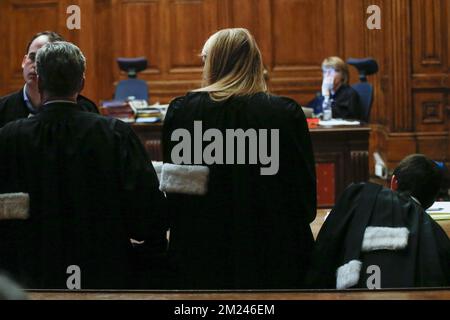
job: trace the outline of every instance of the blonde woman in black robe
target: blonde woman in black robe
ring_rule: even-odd
[[[167,194],[170,210],[170,257],[176,275],[174,287],[189,289],[246,289],[301,288],[313,244],[313,238],[309,225],[316,216],[315,162],[307,123],[301,107],[292,99],[272,95],[267,92],[261,54],[253,37],[246,29],[224,29],[212,35],[206,43],[202,52],[204,63],[204,87],[172,101],[168,110],[164,124],[163,135],[164,164],[161,185]],[[233,142],[227,139],[230,132],[252,134],[257,133],[257,140],[248,137],[245,145],[230,147]],[[192,137],[191,148],[180,148],[180,135]],[[263,161],[261,143],[268,140],[268,154],[273,162]],[[199,134],[199,129],[203,129],[203,139]]]

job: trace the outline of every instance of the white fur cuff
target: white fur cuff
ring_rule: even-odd
[[[196,195],[203,195],[207,193],[207,188],[209,173],[209,167],[204,166],[177,165],[165,163],[162,168],[160,186],[161,191],[169,193],[176,193]]]
[[[362,262],[358,260],[353,260],[338,268],[337,273],[336,289],[340,290],[349,288],[355,286],[359,281],[361,268],[362,266]]]
[[[8,194],[0,194],[0,220],[28,219],[29,215],[29,195],[25,193],[10,193]]]
[[[400,250],[406,248],[408,242],[409,230],[404,227],[400,228],[378,227],[367,227],[365,231],[364,237],[362,245],[362,251],[366,252],[378,250]]]
[[[157,175],[159,181],[160,179],[161,181],[161,175],[163,164],[163,162],[159,161],[152,161],[152,164],[155,171]]]

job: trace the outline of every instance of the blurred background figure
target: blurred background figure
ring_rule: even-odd
[[[327,106],[329,107],[333,118],[349,119],[360,120],[362,116],[362,108],[359,95],[353,88],[349,86],[349,71],[348,66],[340,57],[328,57],[323,61],[322,66],[323,75],[322,90],[314,99],[307,104],[307,107],[314,109],[314,114],[324,116],[324,120],[329,120],[330,117],[327,118],[326,112]]]
[[[24,291],[12,280],[5,274],[0,272],[0,300],[24,300],[28,299]]]

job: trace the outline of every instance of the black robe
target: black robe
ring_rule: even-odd
[[[338,90],[331,98],[333,99],[332,108],[332,117],[337,118],[353,120],[362,120],[363,112],[361,103],[359,95],[351,86],[347,85],[341,85]],[[317,114],[322,112],[322,105],[324,100],[323,96],[319,94],[318,96],[307,104],[307,108],[313,108],[315,113]]]
[[[14,93],[5,96],[0,98],[0,128],[4,126],[6,123],[20,119],[26,118],[30,115],[30,111],[25,102],[23,95],[23,87],[22,89]],[[88,112],[99,113],[95,103],[90,100],[82,95],[78,95],[77,102],[80,109]]]
[[[337,269],[353,260],[358,260],[362,263],[358,283],[350,287],[361,288],[367,288],[367,279],[371,283],[374,272],[367,268],[374,265],[380,267],[380,288],[435,287],[450,285],[450,241],[443,229],[410,197],[376,185],[360,183],[351,185],[347,188],[329,215],[322,227],[317,238],[314,253],[314,257],[308,277],[308,285],[312,288],[336,288]],[[405,228],[409,230],[406,247],[394,249],[384,249],[362,250],[362,241],[368,226],[374,227]]]
[[[260,165],[228,165],[217,164],[209,165],[210,172],[207,195],[197,196],[171,193],[167,195],[169,204],[170,232],[169,256],[178,276],[177,288],[196,289],[236,289],[301,288],[313,245],[313,238],[309,224],[314,220],[316,213],[316,188],[314,155],[306,120],[302,110],[296,102],[288,98],[273,96],[262,93],[251,96],[232,98],[224,102],[213,102],[207,93],[191,93],[176,99],[170,104],[165,120],[163,131],[164,162],[172,162],[171,151],[176,143],[171,141],[171,133],[178,128],[185,128],[193,135],[194,120],[202,120],[203,132],[209,128],[218,128],[223,134],[226,129],[279,129],[279,172],[275,175],[260,175]]]
[[[0,193],[23,192],[30,194],[30,219],[22,221],[0,221],[0,269],[5,269],[27,288],[59,288],[66,289],[67,269],[71,264],[81,267],[81,288],[136,288],[132,271],[133,259],[143,260],[131,249],[130,238],[146,241],[145,247],[138,250],[146,250],[145,258],[157,257],[161,263],[167,246],[166,236],[165,197],[159,190],[159,183],[155,172],[139,139],[128,124],[92,113],[80,111],[77,105],[69,103],[53,103],[45,106],[36,116],[11,122],[0,129]],[[148,265],[136,267],[147,269],[147,280],[158,276],[152,270],[152,262],[147,260]]]

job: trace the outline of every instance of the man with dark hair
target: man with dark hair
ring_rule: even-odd
[[[36,116],[7,123],[0,131],[0,193],[29,193],[30,205],[29,220],[0,221],[0,266],[27,288],[52,288],[67,289],[72,284],[80,284],[82,289],[136,288],[131,262],[138,258],[136,250],[147,258],[147,266],[138,266],[147,270],[147,284],[151,287],[153,278],[157,278],[156,265],[164,262],[166,244],[165,197],[159,190],[158,179],[142,145],[130,126],[118,120],[104,117],[97,114],[81,111],[77,103],[77,97],[84,84],[85,58],[77,46],[66,42],[48,43],[38,50],[36,58],[37,81],[42,100],[42,109]]]
[[[433,204],[440,189],[443,175],[437,164],[423,155],[415,154],[407,157],[401,161],[394,171],[391,181],[391,188],[401,193],[405,193],[411,197],[421,205],[425,210]]]
[[[0,98],[0,127],[4,126],[8,122],[23,118],[26,118],[37,113],[41,104],[41,99],[37,83],[35,59],[37,50],[47,43],[65,40],[58,33],[51,31],[44,31],[34,35],[27,46],[25,55],[22,62],[23,75],[25,82],[24,88],[16,92]],[[78,94],[77,103],[81,110],[98,113],[96,105],[91,100]]]
[[[312,264],[308,278],[309,286],[315,288],[331,288],[344,289],[356,287],[361,288],[437,287],[450,285],[450,240],[442,228],[426,213],[425,209],[432,205],[439,191],[442,175],[435,163],[423,155],[415,154],[403,159],[395,170],[391,180],[391,189],[368,183],[353,184],[347,188],[327,218],[318,235]]]

